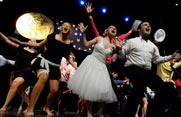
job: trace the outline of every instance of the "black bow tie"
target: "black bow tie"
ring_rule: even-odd
[[[142,39],[143,39],[147,41],[148,39],[149,41],[149,37],[148,36],[144,36],[143,34]]]

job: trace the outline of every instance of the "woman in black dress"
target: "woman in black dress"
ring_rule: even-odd
[[[7,108],[12,99],[15,97],[16,93],[17,91],[18,93],[26,103],[28,106],[29,104],[29,97],[25,94],[24,89],[24,85],[26,81],[27,85],[29,82],[33,80],[31,76],[32,76],[31,62],[38,54],[38,52],[32,47],[27,46],[23,46],[17,43],[16,43],[9,38],[4,35],[4,34],[0,32],[0,36],[4,41],[5,42],[11,46],[17,49],[17,53],[15,58],[15,62],[13,70],[11,74],[11,79],[10,77],[11,83],[10,83],[11,85],[8,93],[4,104],[1,108],[0,110],[1,112],[6,111]],[[37,42],[34,40],[30,40],[26,43],[33,44]]]

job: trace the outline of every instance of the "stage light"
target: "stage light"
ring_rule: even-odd
[[[84,0],[80,0],[79,3],[81,6],[84,6],[86,1]]]
[[[59,31],[61,29],[61,25],[58,25],[57,28]]]
[[[130,17],[129,16],[125,16],[124,18],[124,22],[130,22]]]
[[[175,6],[178,6],[180,4],[176,3],[175,2]]]
[[[108,8],[104,6],[102,7],[101,8],[101,13],[103,14],[107,14]]]

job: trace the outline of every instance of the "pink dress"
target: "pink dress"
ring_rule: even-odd
[[[74,74],[75,70],[75,68],[68,62],[66,58],[62,57],[60,64],[60,68],[59,66],[61,73],[61,79],[59,79],[63,82],[67,82],[72,75]]]

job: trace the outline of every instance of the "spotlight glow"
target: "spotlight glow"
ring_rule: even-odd
[[[85,5],[85,0],[80,0],[79,3],[82,7],[83,6]]]
[[[106,8],[105,6],[101,8],[101,13],[103,14],[107,14],[108,10],[107,7]]]
[[[130,21],[130,17],[129,16],[125,16],[124,18],[124,22],[129,22]]]

